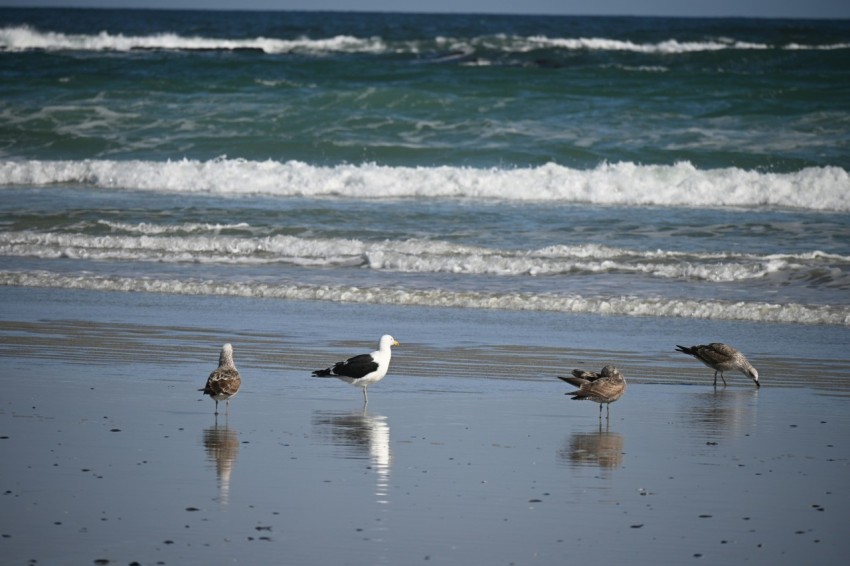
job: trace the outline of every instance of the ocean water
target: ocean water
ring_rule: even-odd
[[[849,326],[850,306],[850,21],[412,15],[333,13],[0,9],[0,285],[427,306]]]

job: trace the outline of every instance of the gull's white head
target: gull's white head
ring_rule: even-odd
[[[219,365],[233,364],[233,349],[231,343],[227,343],[223,345],[220,354]]]
[[[747,371],[746,374],[753,379],[753,380],[756,384],[756,385],[760,387],[759,376],[758,372],[754,367],[750,366]]]

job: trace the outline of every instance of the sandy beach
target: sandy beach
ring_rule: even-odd
[[[679,564],[691,560],[713,563],[840,564],[850,550],[844,529],[850,514],[847,328],[483,311],[17,288],[0,288],[4,396],[0,409],[0,556],[5,564],[263,564],[386,564],[419,563],[557,564],[573,561]],[[310,371],[352,354],[372,350],[383,331],[399,339],[388,377],[371,388],[366,410],[359,391],[339,381],[310,378]],[[627,392],[600,424],[596,403],[571,401],[557,376],[577,367],[597,370],[608,361],[618,364],[629,381]],[[761,390],[740,374],[727,374],[727,388],[712,388],[713,371],[672,350],[676,342],[691,343],[699,338],[737,343],[761,372]],[[199,394],[224,342],[232,342],[244,385],[226,414],[213,416],[213,403]]]

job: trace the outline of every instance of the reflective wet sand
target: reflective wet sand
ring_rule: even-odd
[[[752,346],[764,384],[758,391],[742,379],[715,389],[702,367],[672,351],[668,338],[628,327],[605,341],[568,327],[587,323],[572,317],[455,316],[454,311],[381,308],[363,322],[369,307],[224,301],[161,297],[83,293],[72,304],[51,293],[26,295],[2,288],[6,306],[0,320],[3,396],[0,406],[0,554],[9,563],[85,564],[104,559],[112,563],[336,563],[552,564],[576,561],[652,564],[690,561],[776,563],[839,563],[848,553],[850,418],[847,353],[830,358],[821,352],[847,336],[846,329],[770,328],[781,346],[775,354]],[[402,341],[389,375],[371,391],[366,411],[359,392],[341,383],[331,388],[308,377],[315,360],[371,343],[385,329]],[[571,402],[555,375],[573,367],[600,366],[616,361],[629,378],[629,388],[608,422],[599,423],[596,404]],[[213,416],[213,404],[196,392],[208,374],[209,352],[226,340],[238,347],[243,386],[226,415]],[[690,325],[675,329],[682,339],[708,331],[748,336],[752,328]],[[599,317],[599,337],[613,321]],[[600,531],[612,542],[600,545]]]

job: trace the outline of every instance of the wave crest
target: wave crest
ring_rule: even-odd
[[[282,162],[219,158],[207,161],[185,159],[167,162],[95,160],[71,161],[0,161],[0,186],[79,184],[105,189],[234,195],[365,198],[450,198],[536,202],[586,203],[607,205],[706,208],[740,207],[745,208],[777,207],[842,212],[850,211],[850,175],[841,167],[811,167],[788,173],[768,173],[737,168],[699,169],[687,161],[671,165],[641,165],[625,162],[599,165],[593,169],[583,170],[552,164],[529,168],[483,169],[444,166],[432,167],[396,167],[373,164],[325,166],[315,166],[296,161]]]
[[[695,280],[717,283],[757,279],[769,275],[785,281],[807,277],[825,279],[833,286],[850,286],[850,257],[816,251],[798,254],[690,253],[663,250],[641,251],[593,244],[548,246],[540,249],[501,249],[423,239],[368,241],[340,238],[305,238],[289,235],[252,235],[261,231],[246,224],[220,225],[187,224],[162,226],[145,223],[136,225],[99,221],[97,225],[109,225],[115,233],[103,235],[26,231],[0,232],[0,255],[8,257],[33,257],[41,259],[69,258],[102,261],[131,261],[236,265],[260,265],[283,264],[323,267],[363,267],[378,271],[429,274],[441,273],[495,276],[522,276],[591,275],[603,273],[637,274],[664,279]]]
[[[79,51],[115,51],[122,52],[138,50],[225,51],[239,51],[250,50],[269,54],[346,52],[353,53],[383,53],[388,48],[380,38],[360,38],[344,35],[321,39],[298,38],[294,39],[280,39],[261,37],[242,39],[209,38],[197,36],[187,37],[172,33],[164,33],[141,36],[128,36],[101,31],[97,34],[70,34],[37,30],[29,26],[0,27],[0,51],[20,52],[33,50],[56,51],[74,50]]]
[[[289,53],[318,54],[334,52],[380,54],[418,54],[438,50],[470,54],[484,50],[492,50],[511,53],[523,53],[543,49],[574,51],[617,51],[664,55],[727,50],[765,50],[769,49],[800,50],[834,50],[850,48],[850,43],[817,44],[811,45],[796,43],[777,45],[721,38],[698,41],[684,41],[673,38],[653,43],[639,43],[627,40],[598,37],[573,37],[521,36],[500,34],[467,38],[453,38],[439,37],[423,40],[390,41],[379,37],[362,38],[346,35],[315,39],[304,37],[292,39],[261,37],[234,39],[194,36],[188,37],[173,33],[162,33],[139,36],[130,36],[102,31],[97,34],[71,34],[39,30],[26,25],[0,27],[0,50],[17,52],[34,50],[55,51],[69,50],[86,51],[179,50],[257,51],[269,54],[285,54]]]

